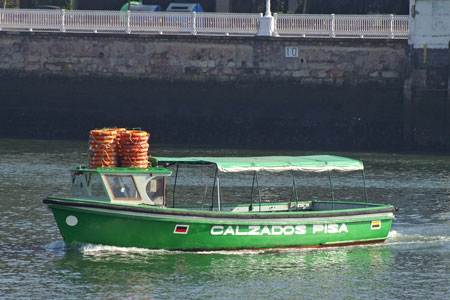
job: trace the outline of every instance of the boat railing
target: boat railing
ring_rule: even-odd
[[[241,212],[267,212],[272,211],[267,206],[267,201],[263,201],[262,197],[261,184],[259,177],[259,172],[256,171],[243,173],[250,181],[240,187],[248,188],[250,195],[249,203],[246,205],[246,209],[243,210],[242,203],[238,204],[234,204],[226,203],[224,206],[222,195],[221,177],[227,173],[221,173],[215,165],[213,170],[212,165],[202,164],[198,165],[179,163],[176,162],[172,188],[172,202],[167,204],[173,208],[183,207],[187,204],[181,202],[176,199],[176,192],[179,179],[179,173],[182,167],[193,169],[203,168],[205,169],[209,168],[209,172],[213,172],[214,175],[205,176],[204,190],[198,193],[199,201],[201,197],[201,204],[192,207],[197,209],[213,211],[220,211],[224,208],[228,209],[233,206],[240,207],[236,208]],[[316,200],[310,198],[300,197],[299,190],[302,187],[297,184],[298,172],[293,171],[289,172],[291,179],[291,184],[290,199],[287,193],[285,198],[280,198],[285,207],[280,210],[291,211],[301,211],[313,209],[313,204]],[[333,173],[341,173],[334,171],[323,172],[327,179],[323,178],[325,184],[328,180],[329,201],[330,210],[335,210],[338,202],[336,199]],[[365,173],[362,169],[362,181],[363,195],[356,198],[360,199],[364,199],[365,207],[369,206],[368,202]],[[327,190],[326,183],[322,188],[322,193]],[[224,188],[233,188],[230,183]],[[289,188],[289,184],[278,187]],[[198,188],[202,189],[201,185],[196,184]],[[208,197],[211,197],[209,205],[208,203]],[[325,197],[320,202],[327,201]],[[274,210],[280,211],[279,206]],[[277,202],[271,202],[270,204],[277,204]],[[182,185],[186,184],[188,182],[183,182]],[[326,193],[321,196],[326,197]],[[339,208],[343,205],[339,203]],[[364,203],[359,200],[358,203]],[[225,177],[224,182],[228,179]]]
[[[258,35],[263,15],[259,13],[196,13],[156,12],[106,11],[38,9],[0,9],[0,30],[30,31],[77,32],[139,34],[164,34],[217,35],[221,36],[236,35],[246,35],[253,36]],[[348,15],[280,14],[275,13],[273,17],[274,26],[271,35],[275,37],[280,36],[337,38],[374,38],[407,39],[409,35],[409,16],[403,15]]]

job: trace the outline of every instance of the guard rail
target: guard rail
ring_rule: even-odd
[[[189,34],[224,35],[257,35],[262,14],[208,13],[139,12],[64,10],[0,9],[0,30],[40,31],[125,33]],[[351,37],[368,38],[394,38],[407,39],[409,34],[408,16],[385,15],[312,15],[275,14],[272,36],[326,37],[335,38]]]

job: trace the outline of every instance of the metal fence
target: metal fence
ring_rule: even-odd
[[[178,34],[239,35],[257,35],[262,14],[205,13],[138,12],[102,11],[58,10],[0,9],[0,30],[54,31],[69,32],[141,33]],[[409,33],[408,24],[408,16],[382,15],[306,15],[274,14],[274,35],[285,36],[320,37],[329,37],[333,38],[344,37],[383,38],[407,38]]]
[[[330,38],[345,37],[376,38],[408,38],[409,32],[409,23],[408,16],[386,15],[293,15],[279,15],[275,14],[275,32],[281,35],[299,35],[305,37],[332,37]]]

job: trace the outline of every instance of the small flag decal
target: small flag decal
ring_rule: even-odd
[[[174,234],[187,234],[189,229],[189,225],[176,225],[174,230]]]
[[[376,230],[381,228],[381,221],[371,221],[371,230]]]

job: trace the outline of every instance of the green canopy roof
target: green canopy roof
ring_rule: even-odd
[[[293,170],[294,171],[317,172],[322,172],[334,170],[341,171],[348,171],[363,170],[363,163],[360,161],[344,157],[329,155],[314,155],[310,156],[272,156],[250,157],[162,157],[152,157],[160,163],[176,163],[199,164],[213,164],[217,165],[218,169],[223,172],[237,172],[260,171],[265,171],[276,172]]]

